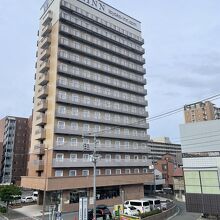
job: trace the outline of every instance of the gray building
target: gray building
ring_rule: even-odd
[[[21,176],[26,175],[27,168],[28,152],[30,145],[29,139],[31,130],[30,129],[30,123],[28,118],[22,118],[16,117],[8,116],[0,120],[0,142],[2,142],[0,153],[1,153],[1,183],[15,183],[20,186]]]
[[[181,141],[183,156],[183,167],[185,183],[186,199],[186,205],[187,211],[194,212],[202,213],[210,215],[220,215],[220,181],[219,177],[220,163],[220,120],[211,120],[211,121],[192,123],[185,124],[180,126]]]

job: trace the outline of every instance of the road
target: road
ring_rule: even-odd
[[[199,218],[201,214],[195,213],[186,212],[186,210],[185,203],[179,202],[175,202],[177,205],[179,209],[179,210],[178,214],[174,217],[173,218],[169,218],[169,220],[172,220],[170,219],[175,220],[195,220],[199,219]]]

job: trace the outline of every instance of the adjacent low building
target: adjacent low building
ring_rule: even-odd
[[[183,154],[183,168],[185,181],[186,201],[186,207],[187,211],[191,212],[195,212],[207,214],[212,215],[220,215],[220,148],[220,120],[210,120],[201,122],[184,124],[180,126],[181,142]]]
[[[149,158],[153,160],[157,160],[162,158],[165,154],[169,154],[173,156],[178,160],[180,164],[182,163],[181,154],[181,145],[179,144],[174,144],[169,141],[170,142],[162,142],[162,140],[160,139],[154,140],[154,139],[150,141],[147,144],[150,149]]]

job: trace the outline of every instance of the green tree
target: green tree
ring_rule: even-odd
[[[14,185],[7,185],[3,186],[0,186],[0,197],[1,201],[5,202],[6,204],[6,208],[7,212],[8,210],[9,203],[13,201],[14,200],[13,196],[20,196],[21,194],[21,189],[18,187]]]

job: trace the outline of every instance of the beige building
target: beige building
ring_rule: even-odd
[[[90,159],[94,144],[92,135],[95,131],[97,138],[97,150],[101,157],[97,164],[97,203],[110,205],[117,204],[124,199],[140,198],[144,196],[144,185],[153,183],[152,173],[147,173],[151,161],[148,156],[150,150],[146,144],[149,139],[147,132],[149,126],[146,122],[147,113],[145,109],[147,105],[145,98],[147,92],[144,87],[146,83],[143,55],[145,51],[142,46],[144,41],[141,35],[140,22],[134,19],[101,1],[69,0],[49,0],[43,5],[40,22],[36,69],[36,79],[33,115],[32,138],[28,168],[28,176],[22,178],[22,186],[28,188],[39,190],[39,203],[42,203],[43,190],[46,190],[46,204],[59,203],[62,211],[69,211],[78,210],[79,196],[88,196],[90,202],[92,201],[93,173],[93,165]],[[88,143],[89,149],[82,148],[84,143]]]
[[[215,107],[215,105],[209,101],[205,101],[207,102],[199,102],[184,106],[184,110],[185,122],[187,123],[203,121],[220,119],[220,108]]]

